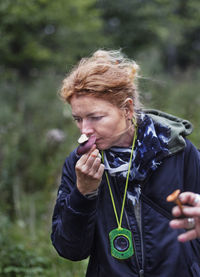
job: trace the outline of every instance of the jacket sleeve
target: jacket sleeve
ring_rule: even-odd
[[[188,140],[186,140],[186,144],[187,144],[185,152],[184,167],[184,191],[192,191],[192,192],[200,194],[200,153],[192,143]],[[192,240],[186,245],[187,248],[190,244],[192,246],[192,250],[194,265],[196,264],[199,271],[199,267],[197,264],[199,264],[200,254],[200,238],[196,238],[198,239]],[[188,249],[188,253],[190,253],[189,247]]]
[[[200,153],[192,143],[188,140],[186,140],[186,144],[187,144],[185,152],[184,167],[184,190],[187,191],[191,191],[200,194]]]
[[[62,257],[75,261],[81,260],[87,258],[90,254],[93,241],[94,231],[95,225],[96,211],[97,197],[90,199],[83,196],[78,190],[76,186],[75,163],[75,159],[72,153],[66,160],[64,165],[62,173],[61,184],[59,188],[58,193],[56,204],[54,210],[52,222],[52,230],[51,239],[53,244],[57,251]]]

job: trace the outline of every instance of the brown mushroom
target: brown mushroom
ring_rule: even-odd
[[[183,212],[182,208],[183,210],[182,204],[179,198],[180,190],[178,189],[176,190],[165,199],[169,202],[173,202],[178,205],[181,211],[182,214]]]
[[[89,137],[88,137],[84,134],[82,134],[78,141],[80,144],[78,148],[77,149],[77,153],[78,155],[82,155],[88,152],[92,147],[95,143],[96,139],[96,137],[97,136],[93,135]]]

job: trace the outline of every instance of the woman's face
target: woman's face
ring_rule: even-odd
[[[93,96],[78,96],[80,97],[72,96],[70,103],[72,110],[72,114],[81,133],[87,135],[88,137],[92,135],[96,135],[96,145],[98,149],[103,150],[107,149],[113,146],[118,146],[127,147],[132,144],[133,132],[134,132],[132,122],[127,118],[131,119],[133,115],[132,109],[124,108],[125,109],[120,109],[109,102],[105,100],[97,98]],[[129,98],[129,104],[133,105],[132,104],[132,100]]]

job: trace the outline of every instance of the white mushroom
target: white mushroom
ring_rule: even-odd
[[[87,140],[88,142],[89,136],[88,138],[86,134],[82,134],[78,140],[78,143],[81,144],[86,142]]]

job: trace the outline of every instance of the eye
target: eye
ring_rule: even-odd
[[[92,120],[95,121],[101,120],[103,117],[104,116],[93,116],[89,118]]]
[[[82,122],[82,118],[78,117],[73,117],[74,121],[76,121],[78,123]]]

